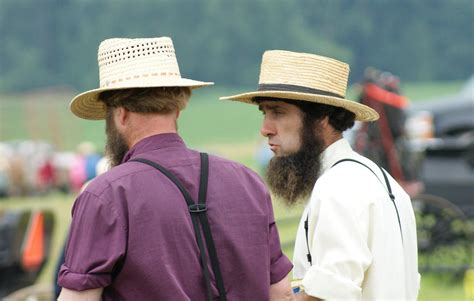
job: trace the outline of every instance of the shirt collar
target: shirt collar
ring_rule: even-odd
[[[353,151],[349,143],[345,138],[341,138],[327,147],[322,153],[321,156],[322,160],[322,164],[320,174],[323,174],[329,169],[338,161],[345,158],[352,157]]]
[[[148,152],[154,150],[173,147],[186,147],[185,143],[180,136],[176,133],[164,133],[147,137],[141,140],[137,143],[127,152],[122,161],[123,164],[128,161],[132,158],[140,154]]]

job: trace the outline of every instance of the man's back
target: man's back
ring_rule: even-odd
[[[199,259],[199,253],[189,213],[184,199],[176,186],[160,172],[149,166],[138,162],[128,162],[120,165],[93,182],[76,202],[72,213],[80,218],[74,218],[68,250],[74,249],[76,256],[66,256],[66,262],[61,271],[60,284],[68,288],[79,290],[105,286],[103,300],[205,300],[205,286]],[[281,251],[274,222],[270,197],[258,176],[241,165],[210,155],[207,213],[220,264],[228,300],[267,300],[270,284],[283,279],[291,269],[291,264]],[[187,149],[177,134],[163,134],[144,139],[135,146],[124,159],[143,158],[154,161],[171,171],[182,183],[193,199],[197,200],[199,183],[200,163],[199,152]],[[212,270],[209,265],[215,296],[217,292]],[[79,277],[83,284],[79,285],[75,277]]]

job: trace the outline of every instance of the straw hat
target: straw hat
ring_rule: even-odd
[[[181,76],[174,49],[173,44],[171,39],[167,37],[160,37],[156,38],[130,39],[120,39],[116,38],[104,40],[100,45],[98,51],[98,59],[100,83],[100,88],[84,92],[74,97],[70,104],[70,110],[80,118],[96,120],[105,118],[105,109],[103,103],[98,101],[98,97],[101,92],[119,89],[135,88],[158,87],[189,87],[194,89],[214,84],[211,82],[204,82],[183,78]]]
[[[340,107],[352,112],[356,115],[356,120],[363,121],[372,121],[377,120],[379,116],[377,112],[369,107],[345,98],[349,71],[349,65],[331,58],[310,54],[276,50],[271,50],[264,53],[261,66],[258,91],[244,93],[232,96],[221,97],[220,100],[234,100],[253,104],[252,99],[256,97],[265,97],[289,99],[320,103]]]

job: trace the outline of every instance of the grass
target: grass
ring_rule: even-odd
[[[72,92],[54,91],[49,93],[40,92],[17,95],[0,95],[0,141],[24,139],[44,140],[50,142],[61,150],[74,150],[79,143],[86,140],[93,142],[99,149],[103,149],[105,138],[104,121],[91,121],[79,119],[69,112],[69,102],[72,97]],[[244,143],[256,143],[259,138],[258,130],[261,120],[261,115],[256,106],[235,102],[218,100],[219,96],[228,95],[253,89],[255,88],[228,88],[210,87],[196,90],[187,108],[182,112],[179,122],[179,131],[189,146],[201,148],[211,145],[234,145]],[[402,87],[410,99],[414,101],[455,93],[461,88],[463,82],[449,82],[445,83],[407,83]],[[355,99],[353,91],[349,89],[348,94],[350,99]]]
[[[441,83],[437,82],[411,83],[407,83],[401,86],[402,90],[411,101],[429,100],[437,98],[451,94],[456,93],[461,90],[462,86],[464,85],[464,81],[453,81],[451,82],[445,82]]]
[[[79,143],[86,140],[93,142],[99,149],[103,149],[105,139],[104,122],[79,119],[69,112],[68,104],[72,96],[68,93],[55,93],[51,94],[38,93],[31,95],[6,95],[0,96],[0,141],[28,139],[49,141],[60,150],[74,150]],[[255,140],[258,136],[258,126],[261,116],[256,107],[236,102],[218,100],[219,96],[230,94],[237,91],[233,89],[212,89],[207,91],[203,90],[196,90],[188,106],[181,114],[179,122],[179,132],[191,147],[204,147],[215,144],[233,144]]]

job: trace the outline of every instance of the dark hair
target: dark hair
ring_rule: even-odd
[[[289,99],[278,98],[260,97],[255,97],[252,101],[256,103],[259,103],[263,101],[281,101],[297,106],[304,114],[305,118],[311,123],[313,123],[327,116],[329,117],[329,124],[335,129],[342,132],[350,128],[354,125],[355,119],[355,114],[341,107],[334,106],[318,103],[308,101],[304,101]]]
[[[191,89],[187,87],[160,87],[156,88],[138,88],[113,90],[102,92],[99,96],[99,101],[105,103],[107,107],[123,107],[132,112],[145,113],[162,113],[164,114],[172,112],[174,110],[181,110],[185,108],[191,94]]]

